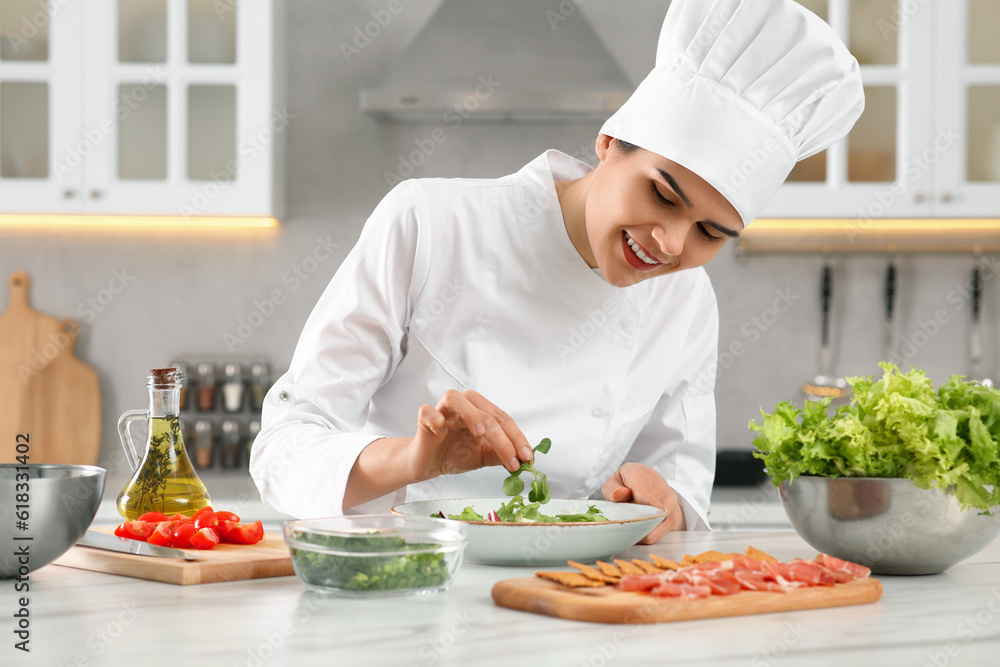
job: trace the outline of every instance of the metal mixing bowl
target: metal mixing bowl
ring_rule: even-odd
[[[868,566],[877,574],[917,575],[939,573],[986,547],[1000,534],[1000,513],[982,515],[976,509],[962,510],[955,497],[936,489],[921,489],[908,479],[800,477],[780,485],[779,492],[785,510],[794,528],[807,543],[824,553]]]
[[[103,492],[107,470],[103,468],[85,465],[39,464],[22,465],[3,462],[0,466],[0,578],[12,578],[41,568],[65,553],[88,529],[97,511]],[[27,467],[27,483],[16,476]],[[18,528],[18,522],[24,520],[27,529]],[[25,548],[28,552],[26,557],[18,556]],[[27,511],[27,518],[23,519],[18,513]],[[19,502],[26,498],[17,494],[27,494],[27,503]]]

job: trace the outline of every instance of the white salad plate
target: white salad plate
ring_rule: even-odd
[[[548,515],[584,513],[593,504],[609,519],[605,522],[549,523],[462,521],[467,524],[468,542],[464,555],[465,562],[512,566],[536,566],[565,565],[568,559],[589,563],[607,558],[635,544],[652,531],[665,515],[665,511],[652,506],[583,499],[553,499],[539,508],[542,513]],[[393,507],[393,513],[427,517],[442,511],[445,516],[459,514],[470,505],[476,513],[485,516],[507,502],[511,498],[482,498],[478,499],[452,499],[409,502]]]

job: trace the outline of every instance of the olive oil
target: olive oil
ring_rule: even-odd
[[[170,515],[180,513],[189,516],[212,503],[207,489],[196,473],[185,449],[178,417],[180,383],[185,375],[171,368],[153,370],[149,379],[150,406],[148,411],[133,410],[125,413],[119,422],[119,431],[126,454],[134,473],[119,495],[117,502],[118,511],[127,520],[134,520],[146,512],[155,511]],[[145,449],[139,462],[128,427],[129,423],[137,419],[148,420],[148,435]]]
[[[128,520],[134,520],[146,512],[155,511],[170,515],[177,513],[192,515],[198,510],[212,503],[206,488],[195,472],[185,450],[177,416],[169,415],[150,419],[148,446],[142,462],[118,498],[118,512]]]

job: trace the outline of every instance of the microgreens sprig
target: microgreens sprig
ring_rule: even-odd
[[[522,461],[519,469],[510,473],[503,483],[503,492],[509,496],[519,496],[524,489],[525,483],[520,477],[521,473],[526,471],[531,473],[533,477],[528,497],[529,502],[547,503],[551,498],[551,490],[547,482],[547,476],[539,471],[534,466],[534,456],[531,461]],[[551,446],[550,438],[545,438],[532,450],[536,453],[547,454]]]

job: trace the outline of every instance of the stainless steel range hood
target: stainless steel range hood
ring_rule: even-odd
[[[403,52],[383,85],[361,91],[360,108],[382,118],[407,121],[449,121],[449,117],[471,121],[562,121],[604,119],[619,108],[635,88],[607,50],[575,3],[565,0],[445,0],[407,50]]]

